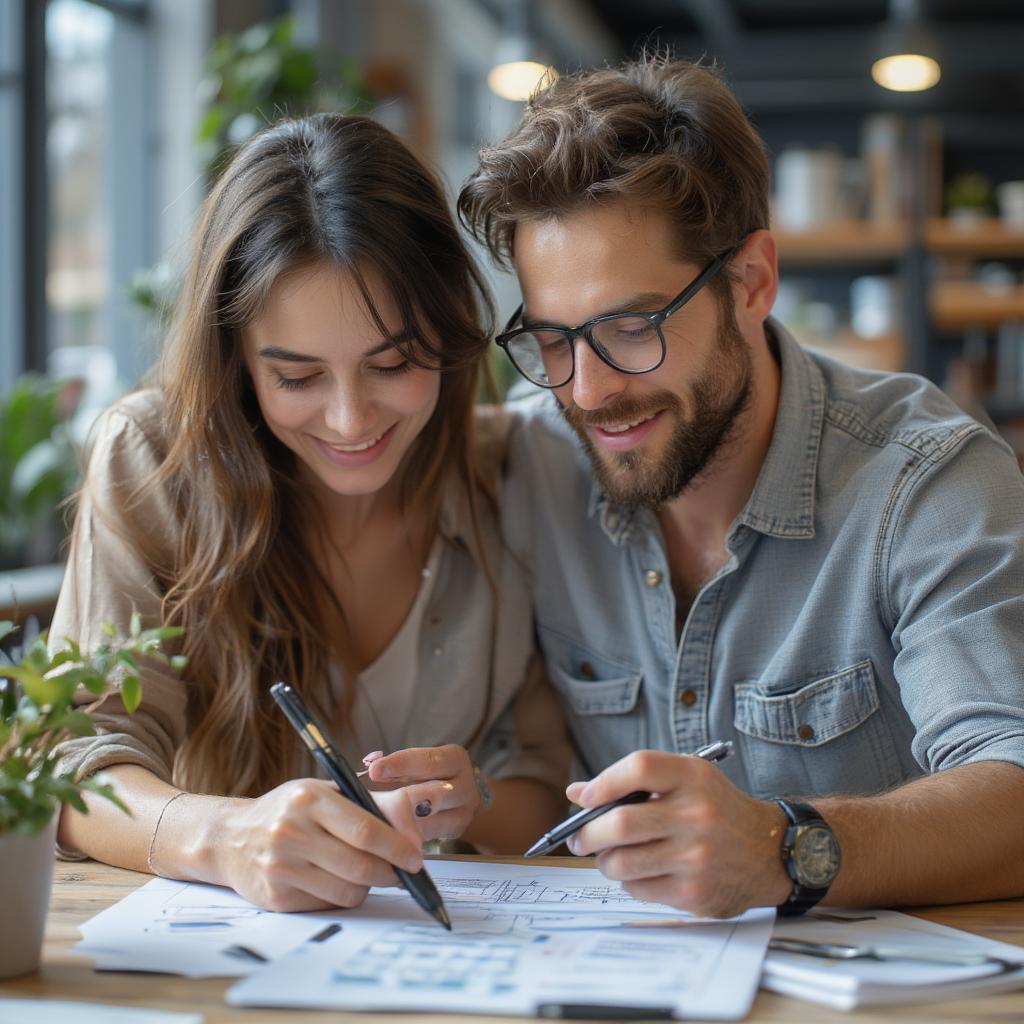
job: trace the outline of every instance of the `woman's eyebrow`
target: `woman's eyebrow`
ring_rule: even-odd
[[[263,358],[287,362],[306,363],[315,363],[324,362],[321,357],[302,353],[276,346],[267,346],[258,350],[258,355]],[[402,330],[385,338],[377,345],[363,353],[363,357],[373,357],[389,350],[400,344],[412,340],[412,333],[407,330]]]
[[[313,356],[300,353],[274,346],[262,347],[258,352],[258,356],[265,358],[290,362],[311,363],[322,362],[320,358]]]

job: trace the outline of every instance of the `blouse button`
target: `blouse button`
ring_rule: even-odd
[[[655,588],[659,586],[663,578],[662,572],[652,569],[645,572],[644,579],[647,586],[651,588]]]
[[[805,740],[810,740],[814,738],[815,732],[812,726],[805,723],[798,726],[797,733],[800,739]]]
[[[698,698],[697,693],[691,688],[687,688],[680,693],[680,700],[683,705],[689,707],[693,706],[697,702]]]

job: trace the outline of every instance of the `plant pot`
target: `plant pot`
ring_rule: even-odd
[[[57,818],[56,812],[46,827],[36,835],[0,834],[0,904],[4,924],[0,931],[0,979],[14,977],[34,972],[38,969],[52,882],[55,854],[55,837]]]

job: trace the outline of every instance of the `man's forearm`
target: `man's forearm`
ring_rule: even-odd
[[[962,766],[923,778],[885,794],[873,797],[816,799],[812,802],[838,836],[842,851],[842,866],[825,902],[834,905],[915,905],[962,902],[1024,896],[1024,769],[1006,762],[992,761]]]

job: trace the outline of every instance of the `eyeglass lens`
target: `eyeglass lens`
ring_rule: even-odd
[[[626,315],[599,321],[588,330],[589,339],[602,357],[614,367],[626,372],[638,373],[650,370],[659,364],[663,353],[660,333],[653,323],[642,317]],[[507,350],[520,371],[534,382],[549,387],[560,387],[572,377],[574,366],[573,343],[565,332],[552,329],[523,330],[507,340]]]

